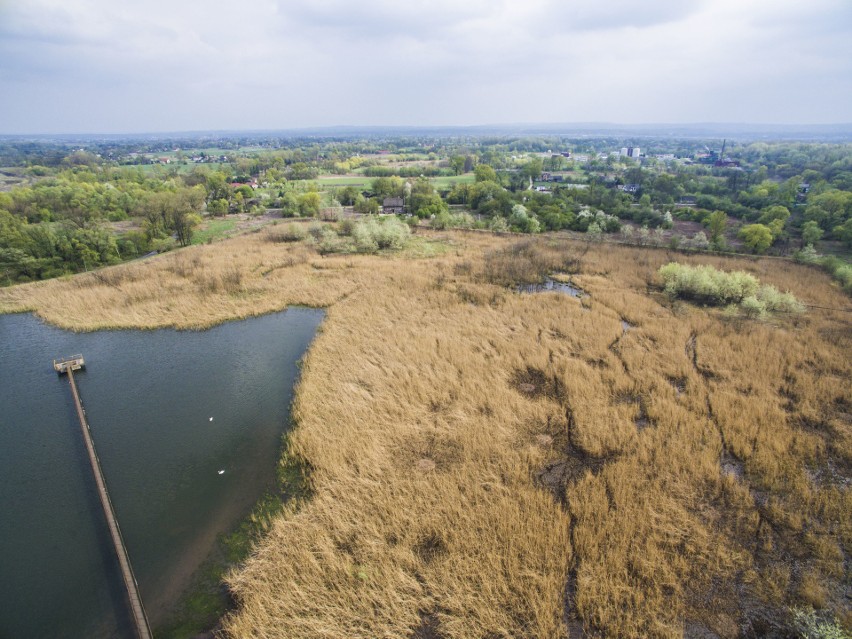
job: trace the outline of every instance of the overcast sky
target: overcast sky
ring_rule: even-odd
[[[0,133],[92,133],[295,128],[334,125],[455,125],[575,122],[652,123],[725,122],[811,124],[852,122],[852,0],[299,0],[0,0]]]

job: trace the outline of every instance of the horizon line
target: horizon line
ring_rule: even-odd
[[[481,124],[340,124],[273,128],[265,127],[241,129],[237,128],[150,130],[85,132],[63,131],[22,132],[14,133],[0,132],[0,138],[63,137],[109,137],[158,136],[167,137],[184,136],[286,133],[291,134],[333,131],[360,131],[405,130],[418,131],[453,130],[471,130],[482,129],[496,131],[506,131],[538,127],[543,129],[574,128],[602,130],[649,129],[669,128],[674,129],[691,129],[728,127],[742,129],[754,127],[762,133],[777,131],[814,130],[837,129],[841,132],[852,133],[852,122],[808,123],[727,122],[723,121],[687,122],[657,122],[633,123],[582,121],[578,122],[528,122]],[[551,130],[546,132],[552,134],[557,132]],[[743,130],[738,132],[759,132]]]

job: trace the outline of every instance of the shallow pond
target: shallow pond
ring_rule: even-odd
[[[207,331],[103,331],[79,335],[47,326],[31,315],[0,315],[0,533],[0,637],[133,637],[121,579],[81,437],[68,382],[52,370],[52,358],[78,353],[85,355],[87,368],[75,375],[101,463],[149,617],[155,627],[214,546],[217,535],[230,530],[275,483],[282,436],[289,424],[289,407],[299,362],[325,314],[321,310],[292,308],[280,313],[221,325]]]

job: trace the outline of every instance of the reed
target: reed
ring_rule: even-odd
[[[327,317],[306,358],[293,409],[295,423],[288,450],[308,467],[311,499],[278,515],[248,561],[227,577],[238,606],[224,621],[224,633],[234,637],[565,637],[579,628],[601,637],[682,637],[687,627],[725,637],[793,626],[792,610],[815,605],[850,626],[844,588],[852,544],[851,313],[849,299],[827,275],[792,262],[675,254],[667,250],[575,243],[552,238],[519,247],[516,239],[455,232],[428,233],[442,251],[324,257],[304,242],[277,242],[256,234],[58,281],[0,290],[0,311],[34,311],[49,322],[76,330],[121,327],[196,329],[297,304],[328,307]],[[667,298],[657,270],[669,261],[746,272],[812,306],[805,313],[758,320]],[[566,272],[589,295],[578,300],[556,292],[518,294],[511,285],[552,269]]]

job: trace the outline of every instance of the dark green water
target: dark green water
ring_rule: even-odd
[[[225,324],[203,332],[153,331],[106,331],[78,335],[45,325],[31,315],[0,315],[0,639],[39,637],[133,637],[121,578],[86,457],[67,379],[52,371],[52,358],[82,352],[88,368],[75,375],[113,502],[152,625],[160,621],[214,545],[217,535],[231,529],[274,482],[282,436],[286,429],[298,361],[308,347],[324,314],[318,310],[293,308],[281,313]]]

